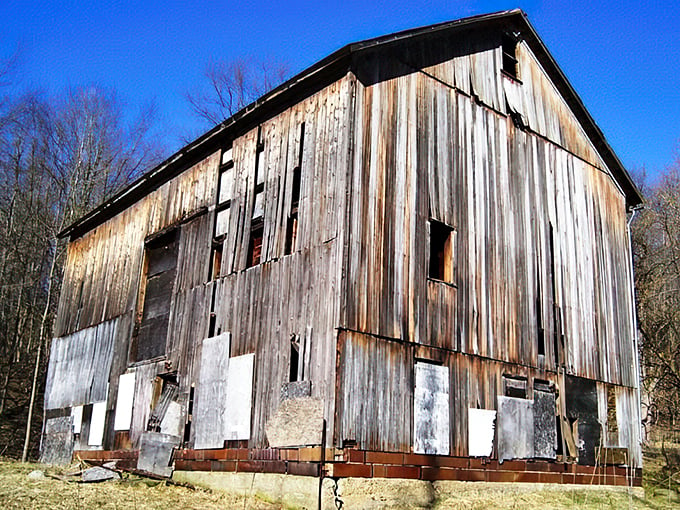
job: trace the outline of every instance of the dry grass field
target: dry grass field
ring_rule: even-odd
[[[0,459],[0,503],[2,510],[19,509],[173,509],[271,509],[283,507],[254,497],[245,498],[202,489],[179,486],[125,474],[122,480],[97,483],[77,483],[64,475],[79,469],[77,465],[66,468],[58,468],[29,463],[25,464],[6,459]],[[645,497],[641,498],[621,490],[595,489],[584,489],[568,487],[535,487],[518,485],[492,486],[471,483],[448,487],[446,493],[438,494],[433,509],[582,509],[586,510],[605,509],[655,509],[680,508],[676,482],[663,479],[662,461],[658,458],[650,458],[646,466],[651,476],[645,479]],[[33,480],[27,476],[33,470],[44,471],[44,478]],[[373,498],[370,508],[378,508],[381,503]],[[660,486],[665,480],[667,487]]]

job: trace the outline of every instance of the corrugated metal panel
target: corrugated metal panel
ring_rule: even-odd
[[[56,409],[106,400],[108,396],[108,384],[119,320],[115,319],[90,328],[85,329],[68,336],[53,339],[45,392],[45,409]]]

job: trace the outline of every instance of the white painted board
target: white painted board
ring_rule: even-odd
[[[491,410],[468,408],[468,435],[469,457],[490,457],[492,453],[496,418],[496,410]]]
[[[424,362],[415,362],[414,414],[414,453],[449,455],[450,450],[449,430],[449,371],[447,367]]]
[[[250,439],[250,429],[252,398],[252,390],[254,359],[255,355],[253,353],[231,358],[229,361],[226,398],[226,407],[224,419],[226,439],[233,440],[245,440]]]
[[[221,173],[220,179],[220,183],[219,202],[221,204],[233,198],[233,189],[234,171],[232,168]]]
[[[73,419],[72,421],[73,431],[74,434],[81,434],[82,420],[83,406],[75,406],[71,408],[71,415]]]
[[[181,436],[182,420],[182,406],[177,402],[171,401],[160,425],[161,433],[174,436]]]
[[[226,332],[220,335],[204,339],[202,343],[199,373],[193,416],[193,424],[195,432],[194,449],[220,448],[224,446],[224,415],[226,399],[228,369],[229,365],[230,333]]]
[[[114,425],[114,431],[129,430],[131,425],[134,399],[135,381],[135,372],[122,374],[119,379]]]
[[[106,401],[93,403],[92,414],[90,422],[90,427],[88,441],[88,446],[101,446],[103,442],[103,438],[105,425],[106,409]]]

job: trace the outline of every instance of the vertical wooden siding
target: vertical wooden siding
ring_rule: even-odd
[[[215,333],[231,331],[231,356],[255,352],[255,374],[251,446],[262,447],[267,444],[264,432],[266,422],[279,406],[281,384],[288,382],[291,335],[308,339],[310,347],[305,379],[312,381],[312,396],[323,400],[329,431],[333,426],[335,389],[334,385],[336,328],[340,300],[342,243],[338,241],[344,215],[349,148],[349,130],[352,81],[346,77],[261,125],[263,150],[260,154],[260,168],[264,173],[264,222],[261,264],[245,270],[254,188],[257,129],[233,141],[235,172],[234,196],[229,209],[230,221],[222,260],[227,274],[216,281],[215,309],[216,315]],[[285,255],[286,221],[291,209],[293,171],[299,160],[301,125],[304,121],[304,150],[302,156],[298,230],[293,254]]]
[[[598,169],[599,157],[590,164],[559,145],[527,131],[517,129],[510,118],[423,73],[415,73],[357,89],[356,125],[347,270],[348,286],[342,324],[349,329],[448,348],[500,360],[538,367],[538,312],[545,331],[545,366],[555,368],[552,290],[554,283],[566,345],[566,363],[569,373],[635,387],[632,332],[629,315],[631,305],[624,197],[608,174]],[[455,290],[426,279],[428,250],[425,229],[428,214],[457,230]],[[580,133],[574,117],[548,107],[560,102],[550,96],[534,108],[551,110],[542,118],[558,118],[565,126],[548,133]],[[555,268],[551,268],[550,225],[554,234]],[[532,88],[531,74],[525,71],[526,86]],[[591,147],[583,135],[578,141],[583,147]]]
[[[69,243],[65,272],[55,327],[55,336],[62,336],[113,318],[135,309],[137,302],[137,294],[144,252],[144,240],[147,236],[179,221],[200,209],[211,205],[214,201],[219,153],[215,153],[163,185],[133,205],[82,237]]]

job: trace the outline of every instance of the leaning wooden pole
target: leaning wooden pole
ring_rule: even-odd
[[[33,376],[32,387],[29,405],[29,410],[27,420],[24,444],[22,455],[22,463],[27,461],[30,439],[30,435],[32,420],[38,376],[42,346],[42,338],[40,338],[36,356],[35,367]]]

